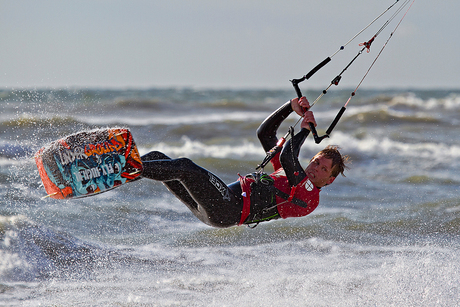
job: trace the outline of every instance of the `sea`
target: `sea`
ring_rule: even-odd
[[[172,157],[188,157],[229,183],[236,181],[239,174],[250,174],[266,155],[256,137],[257,126],[274,110],[296,95],[293,88],[274,90],[262,89],[134,88],[115,89],[95,88],[0,89],[0,306],[421,306],[458,306],[460,299],[460,110],[460,89],[360,89],[348,104],[346,112],[330,136],[317,145],[310,136],[305,142],[300,153],[301,164],[307,166],[311,157],[327,145],[338,145],[352,160],[349,170],[320,192],[320,206],[309,216],[261,223],[255,228],[243,226],[220,229],[204,225],[160,183],[147,179],[140,179],[104,193],[80,199],[58,200],[47,197],[33,158],[37,150],[55,140],[80,131],[110,127],[130,128],[141,155],[157,149]],[[322,135],[353,90],[337,88],[328,92],[312,109]],[[297,115],[292,114],[278,130],[282,137],[292,125],[298,132]],[[303,92],[312,102],[322,90],[308,89]]]

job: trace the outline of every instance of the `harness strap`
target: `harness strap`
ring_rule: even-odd
[[[300,199],[296,198],[293,197],[292,188],[291,191],[292,197],[291,199],[291,195],[284,192],[276,188],[275,189],[275,194],[281,198],[286,200],[287,201],[292,203],[303,208],[307,208],[309,204]]]
[[[243,198],[243,207],[239,224],[237,225],[239,226],[243,224],[249,215],[250,213],[250,204],[251,206],[250,193],[251,189],[250,184],[246,178],[238,174],[239,176],[238,182],[239,180],[240,182],[241,188],[243,192],[242,194]]]
[[[243,206],[240,221],[238,225],[243,225],[246,220],[251,213],[251,183],[255,181],[249,180],[244,176],[238,174],[241,187],[242,191],[243,201]],[[308,203],[300,199],[294,197],[297,187],[305,181],[303,179],[302,182],[295,186],[291,188],[290,194],[284,192],[273,186],[271,186],[272,191],[274,191],[275,195],[285,200],[286,201],[306,209],[309,205]],[[280,204],[276,204],[277,207]],[[305,178],[308,179],[308,177]]]
[[[297,184],[296,186],[292,187],[289,195],[288,202],[291,202],[294,197],[295,192],[297,188]]]

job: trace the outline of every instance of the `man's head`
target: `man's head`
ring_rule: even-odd
[[[347,168],[346,164],[350,158],[347,156],[342,156],[339,151],[337,146],[330,145],[318,153],[311,159],[310,163],[305,170],[306,173],[312,183],[319,188],[332,183],[339,174],[345,176],[343,171]]]

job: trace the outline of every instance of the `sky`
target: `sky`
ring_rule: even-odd
[[[332,55],[344,44],[392,4],[395,0],[221,0],[131,0],[127,1],[107,0],[0,0],[0,88],[101,88],[189,87],[194,88],[247,88],[286,89],[291,86],[289,80],[302,77],[325,58]],[[394,31],[403,14],[398,15],[376,38],[369,53],[364,52],[343,75],[341,86],[356,87],[387,41],[388,42],[364,81],[362,88],[415,88],[419,89],[460,88],[460,58],[457,53],[460,48],[460,0],[431,1],[416,0],[390,40],[390,33]],[[324,88],[337,75],[360,50],[359,43],[369,40],[391,16],[393,9],[333,57],[332,61],[308,80],[306,86]]]

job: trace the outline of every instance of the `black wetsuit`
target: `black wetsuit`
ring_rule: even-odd
[[[199,220],[211,226],[223,228],[238,225],[242,214],[243,204],[242,189],[238,181],[227,186],[224,182],[215,175],[186,158],[172,159],[160,152],[154,151],[141,157],[143,164],[143,177],[163,182],[171,192],[185,204]],[[300,148],[309,132],[304,128],[286,144],[279,159],[285,171],[290,185],[297,185],[306,175],[297,159]],[[288,101],[287,103],[274,112],[262,123],[257,132],[259,138],[265,151],[269,151],[277,143],[276,132],[280,124],[293,111]],[[276,206],[265,213],[252,212],[245,223],[253,222],[254,217],[260,217],[267,214],[272,218],[278,218]],[[259,206],[257,210],[261,210],[265,207],[272,207],[272,202]]]

